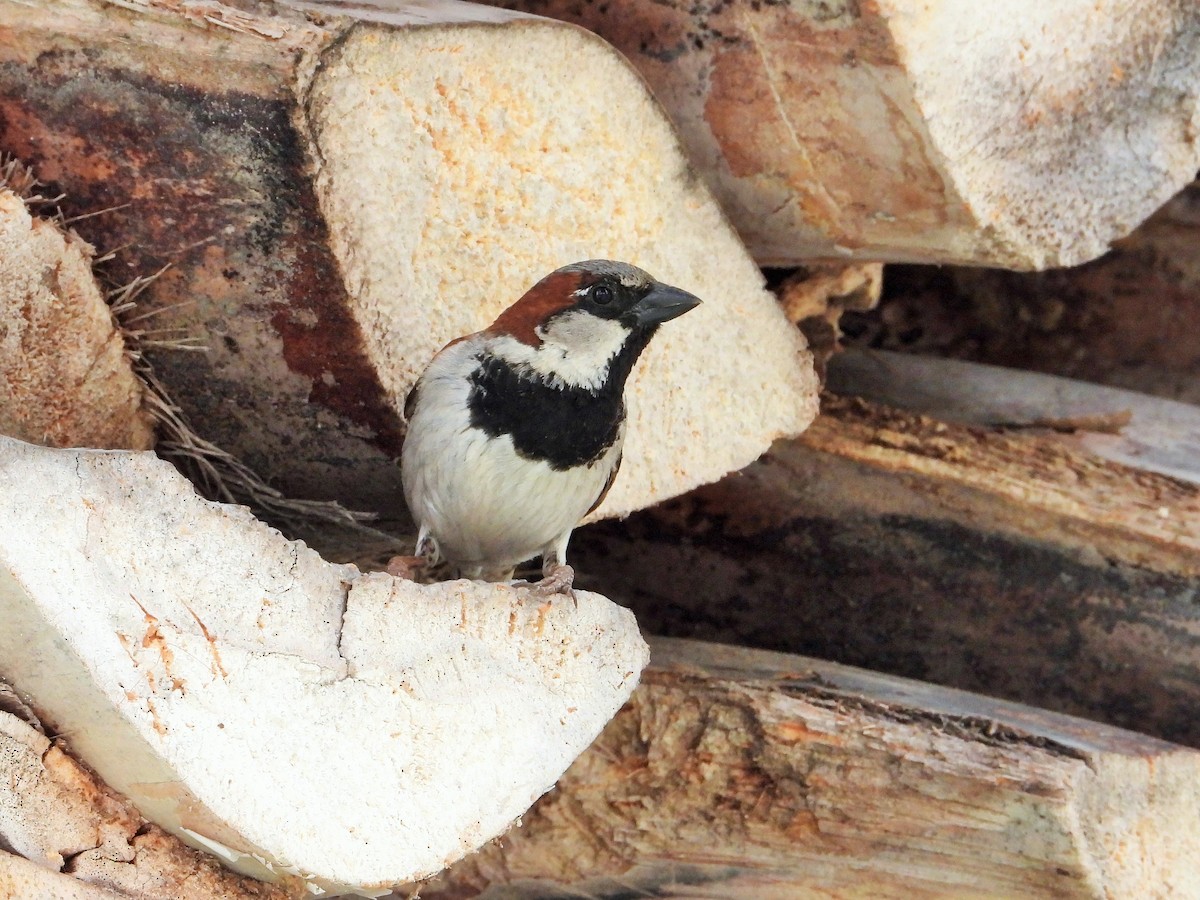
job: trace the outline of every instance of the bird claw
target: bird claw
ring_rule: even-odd
[[[546,598],[561,594],[569,597],[578,607],[578,602],[573,589],[574,570],[571,566],[564,563],[555,563],[544,568],[542,580],[530,586],[530,592],[532,596]]]

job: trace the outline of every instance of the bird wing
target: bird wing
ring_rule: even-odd
[[[623,458],[623,453],[617,459],[599,495],[585,515],[587,515],[596,510],[602,503],[609,492],[618,474]]]
[[[411,421],[416,409],[421,382],[434,362],[451,347],[462,342],[478,337],[481,333],[475,333],[456,338],[447,343],[434,357],[421,375],[407,394],[403,411],[406,422]]]
[[[411,422],[414,414],[418,398],[418,393],[420,384],[419,380],[413,386],[407,394],[403,410],[404,417],[406,422]]]

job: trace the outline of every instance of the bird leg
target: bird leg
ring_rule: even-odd
[[[578,604],[573,589],[574,569],[565,562],[565,552],[568,535],[558,540],[554,546],[543,551],[542,562],[543,579],[531,587],[531,593],[538,597],[549,597],[558,594],[566,595]]]

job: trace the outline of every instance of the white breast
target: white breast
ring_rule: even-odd
[[[483,339],[474,337],[448,347],[431,364],[419,381],[417,401],[403,449],[402,468],[406,500],[419,526],[429,530],[440,553],[469,577],[501,573],[542,552],[572,530],[597,500],[620,456],[624,428],[613,446],[592,465],[558,472],[545,463],[519,457],[509,436],[493,438],[470,426],[467,400],[470,388],[467,378]]]

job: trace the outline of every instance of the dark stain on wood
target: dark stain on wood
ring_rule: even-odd
[[[661,635],[723,641],[807,655],[993,695],[1098,720],[1199,747],[1200,725],[1194,713],[1200,700],[1200,581],[1101,560],[1087,561],[1050,543],[1004,535],[931,518],[820,513],[810,509],[779,524],[774,509],[754,528],[754,510],[781,502],[737,475],[737,485],[712,486],[621,522],[600,523],[575,532],[571,555],[581,587],[602,592],[633,608],[644,630]]]
[[[101,250],[124,247],[105,271],[116,284],[172,266],[143,296],[148,309],[192,300],[196,306],[162,318],[181,323],[211,346],[209,355],[158,353],[154,362],[195,421],[217,427],[209,436],[237,451],[239,429],[222,408],[231,403],[241,410],[241,421],[261,420],[268,398],[239,376],[226,377],[226,371],[244,363],[237,358],[256,329],[270,328],[279,337],[286,366],[309,381],[308,397],[298,397],[296,418],[316,420],[302,409],[305,402],[331,410],[358,435],[391,456],[398,453],[403,428],[365,356],[360,328],[352,317],[311,183],[310,168],[289,115],[295,101],[231,92],[202,92],[96,64],[82,52],[59,50],[42,53],[32,68],[9,62],[0,66],[0,148],[31,164],[48,187],[43,193],[64,192],[67,216],[113,210],[75,223],[74,227]],[[284,443],[278,447],[281,458],[296,453]]]

